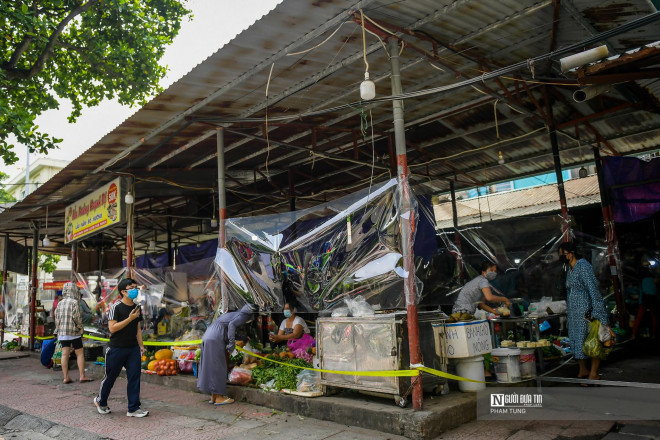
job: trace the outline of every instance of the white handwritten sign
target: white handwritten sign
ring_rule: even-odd
[[[445,341],[448,358],[462,358],[475,356],[492,352],[490,329],[486,320],[479,321],[471,321],[467,322],[446,324]],[[441,330],[441,327],[436,328]]]

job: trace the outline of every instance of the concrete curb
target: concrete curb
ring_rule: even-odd
[[[27,437],[41,438],[43,437],[57,439],[105,440],[105,438],[84,430],[55,423],[45,419],[24,413],[6,406],[0,404],[0,427],[4,434],[11,433],[28,433]]]
[[[2,360],[15,359],[26,357],[30,357],[30,353],[25,351],[6,351],[2,350],[4,351],[0,351],[0,361]]]
[[[432,399],[425,399],[425,410],[416,412],[409,408],[399,408],[392,402],[382,399],[368,399],[359,394],[346,392],[339,396],[308,398],[280,393],[268,392],[256,388],[228,385],[228,394],[238,401],[243,401],[285,412],[327,421],[404,436],[414,440],[430,440],[446,431],[476,419],[476,395],[455,392]],[[187,375],[165,376],[142,374],[141,381],[181,390],[199,393],[195,377]],[[104,374],[103,367],[92,364],[87,367],[87,375],[100,380]],[[126,377],[123,370],[120,377]]]

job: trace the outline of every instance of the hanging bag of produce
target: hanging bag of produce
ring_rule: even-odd
[[[587,337],[583,346],[583,350],[586,355],[592,358],[595,358],[603,360],[607,357],[612,350],[612,347],[606,347],[599,341],[599,329],[601,325],[599,319],[595,319],[589,323],[589,332]]]

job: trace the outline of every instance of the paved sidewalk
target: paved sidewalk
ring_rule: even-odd
[[[240,402],[225,406],[215,407],[207,403],[208,396],[192,392],[169,389],[163,386],[143,382],[141,388],[142,408],[151,411],[148,417],[140,419],[126,417],[126,381],[122,378],[117,379],[108,403],[113,413],[100,416],[91,402],[101,382],[62,384],[62,372],[44,369],[36,358],[31,357],[0,361],[0,404],[24,414],[18,420],[13,413],[10,429],[20,432],[34,431],[35,435],[22,437],[10,437],[7,422],[0,419],[0,435],[8,438],[79,438],[66,434],[59,435],[58,431],[73,427],[91,438],[181,440],[262,438],[294,440],[299,439],[359,440],[382,439],[403,440],[403,437],[273,411],[267,408]],[[56,426],[47,428],[24,415],[36,416]],[[75,382],[79,374],[74,369],[71,375]]]
[[[602,439],[615,425],[615,421],[503,421],[484,420],[471,422],[442,434],[436,440],[492,440],[496,439],[517,440],[564,440],[568,439],[585,440],[595,440]]]
[[[0,439],[11,440],[85,439],[94,440],[99,438],[176,440],[215,439],[240,440],[245,439],[304,440],[325,439],[330,440],[405,439],[399,436],[300,416],[242,402],[217,407],[207,404],[208,396],[194,392],[176,389],[142,381],[141,397],[144,409],[150,410],[150,415],[144,419],[126,418],[125,378],[118,378],[109,400],[111,415],[99,415],[91,401],[97,392],[101,382],[62,384],[62,372],[43,368],[36,357],[0,360]],[[527,440],[602,439],[614,426],[614,421],[472,421],[437,437],[444,440],[487,439]],[[630,434],[625,429],[606,438],[616,440],[620,434]],[[79,373],[73,369],[71,376],[75,382]],[[635,440],[631,434],[625,440]]]

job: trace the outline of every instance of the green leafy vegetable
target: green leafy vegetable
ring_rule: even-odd
[[[297,376],[303,369],[278,364],[271,362],[265,362],[264,365],[255,367],[252,371],[252,379],[257,386],[264,384],[275,378],[275,387],[277,390],[286,389],[295,390],[297,383]],[[310,368],[313,366],[302,359],[296,358],[279,361],[287,364]]]

